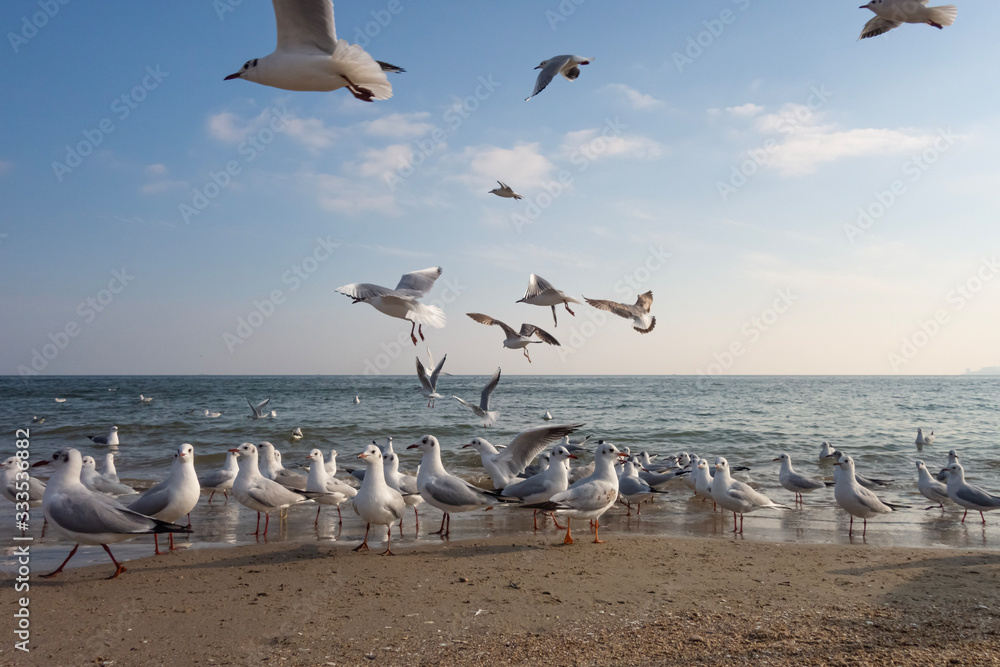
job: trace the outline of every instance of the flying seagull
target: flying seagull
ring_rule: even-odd
[[[413,332],[416,328],[421,340],[425,340],[421,330],[424,324],[437,328],[444,328],[446,321],[445,313],[437,306],[421,304],[418,300],[428,292],[442,273],[441,267],[433,267],[404,274],[394,290],[377,285],[364,283],[346,285],[336,288],[336,291],[352,298],[354,303],[368,303],[381,312],[390,316],[411,321],[411,340],[415,346],[418,340]]]
[[[517,303],[525,303],[535,305],[551,307],[555,326],[557,327],[556,306],[562,304],[570,315],[576,315],[569,307],[569,303],[580,303],[579,301],[568,296],[543,278],[535,274],[530,274],[528,286],[524,295]]]
[[[561,55],[543,61],[535,69],[541,69],[536,81],[533,93],[524,100],[529,100],[547,87],[557,73],[563,75],[569,82],[577,79],[580,73],[579,65],[589,65],[593,58],[568,55]]]
[[[479,313],[467,313],[467,315],[475,321],[487,325],[496,325],[502,328],[506,337],[502,346],[512,349],[522,349],[525,357],[531,362],[526,346],[532,343],[545,343],[557,346],[561,345],[553,336],[532,324],[523,323],[519,332],[514,331],[510,326],[489,316]],[[532,340],[534,335],[540,340]]]
[[[957,14],[957,6],[951,5],[928,7],[928,0],[872,0],[859,8],[863,9],[869,9],[877,15],[866,23],[858,40],[880,35],[905,23],[926,24],[939,29],[953,24]]]
[[[495,425],[499,416],[499,411],[490,411],[490,398],[499,381],[501,373],[501,369],[499,367],[489,380],[482,391],[479,406],[472,404],[456,396],[452,396],[466,407],[473,411],[477,417],[483,420],[482,425],[488,427]]]
[[[509,186],[498,180],[499,187],[491,190],[488,192],[504,198],[512,198],[516,200],[522,199],[523,197],[517,193]]]
[[[655,326],[656,320],[649,312],[653,301],[652,290],[638,296],[636,303],[632,305],[613,301],[592,299],[584,297],[585,301],[592,306],[601,310],[609,311],[623,318],[631,318],[634,329],[640,333],[645,334],[651,332]]]
[[[428,400],[428,407],[434,407],[436,398],[440,398],[442,396],[436,392],[436,385],[444,364],[447,358],[445,354],[440,363],[435,367],[429,376],[427,371],[418,356],[416,359],[416,369],[418,378],[421,384],[421,392]]]

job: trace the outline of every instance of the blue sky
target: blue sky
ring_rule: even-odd
[[[222,78],[274,49],[274,18],[270,2],[86,3],[39,0],[0,5],[5,97],[0,163],[0,261],[5,281],[0,372],[68,373],[411,373],[415,348],[407,342],[408,326],[334,292],[348,282],[394,285],[402,273],[440,264],[445,272],[427,301],[440,303],[449,317],[445,329],[424,329],[428,345],[452,373],[487,374],[500,364],[506,373],[945,374],[999,364],[1000,305],[998,203],[999,104],[990,64],[1000,60],[1000,8],[983,2],[960,5],[956,24],[942,30],[911,24],[861,43],[856,39],[871,13],[850,2],[799,3],[717,0],[694,3],[524,2],[487,3],[341,2],[335,5],[338,35],[408,72],[392,76],[393,98],[366,105],[346,91],[302,94]],[[533,271],[573,296],[633,301],[638,291],[653,290],[657,328],[647,337],[583,304],[553,323],[549,309],[517,303]],[[501,332],[464,317],[472,311],[544,327],[563,342],[562,349],[533,347],[532,362],[501,346]],[[574,83],[559,79],[528,103],[539,61],[564,52],[595,58]],[[499,178],[526,196],[520,203],[487,194]]]

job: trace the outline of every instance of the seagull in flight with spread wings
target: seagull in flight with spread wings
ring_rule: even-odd
[[[546,343],[551,345],[560,346],[559,342],[551,335],[532,324],[523,323],[519,332],[503,322],[481,313],[467,313],[467,315],[475,321],[487,325],[496,325],[502,328],[506,337],[503,342],[503,346],[510,349],[522,349],[525,357],[532,363],[526,346],[532,343]],[[532,338],[537,336],[538,340]]]
[[[418,340],[414,334],[415,329],[423,341],[422,326],[426,325],[442,329],[446,322],[446,316],[439,306],[420,303],[418,299],[422,298],[432,287],[442,272],[441,266],[429,268],[404,274],[394,290],[377,285],[364,283],[346,285],[336,288],[336,291],[352,298],[354,303],[368,303],[381,312],[390,316],[411,321],[411,340],[415,346]]]
[[[473,411],[475,415],[483,420],[482,425],[488,427],[495,425],[499,416],[499,411],[490,411],[490,399],[492,394],[496,388],[500,378],[501,370],[499,367],[487,383],[482,391],[479,405],[472,404],[456,396],[452,396],[464,406]]]
[[[638,296],[636,303],[632,305],[613,301],[584,298],[587,303],[596,308],[611,312],[623,318],[631,318],[634,329],[640,333],[645,334],[652,331],[656,323],[656,317],[649,315],[653,299],[652,290]]]
[[[535,274],[529,274],[529,284],[524,295],[517,303],[525,303],[535,305],[551,307],[555,326],[557,327],[556,306],[562,304],[570,315],[576,315],[569,307],[569,303],[580,303],[579,301],[568,296],[543,278]]]
[[[525,101],[529,100],[547,87],[556,74],[562,74],[568,81],[574,81],[580,74],[579,65],[587,65],[594,60],[592,58],[569,55],[561,55],[543,61],[535,69],[542,69],[536,80],[533,92]]]

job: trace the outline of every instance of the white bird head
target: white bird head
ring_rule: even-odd
[[[776,458],[772,460],[775,461],[779,461],[783,462],[787,461],[790,462],[790,456],[786,453],[782,453]]]
[[[958,462],[954,462],[945,467],[943,470],[947,472],[949,476],[953,475],[958,477],[960,479],[964,480],[964,469],[962,465]]]
[[[381,466],[383,461],[383,457],[379,448],[373,444],[368,446],[363,452],[358,455],[358,458],[363,459],[366,465],[370,467],[377,465]]]
[[[729,465],[727,459],[723,457],[717,457],[715,464],[715,468],[720,471],[724,470],[728,471]]]
[[[94,458],[90,456],[83,456],[81,461],[82,463],[82,467],[86,469],[96,469],[96,463]]]
[[[309,461],[313,461],[322,464],[324,459],[322,452],[318,449],[312,449],[309,453],[306,458]]]
[[[259,58],[254,58],[254,59],[247,61],[239,71],[224,77],[224,80],[230,80],[240,78],[256,82],[258,77],[257,76],[257,69]]]
[[[424,435],[419,441],[408,446],[407,449],[418,449],[423,452],[426,453],[439,450],[439,443],[436,437],[429,435]]]
[[[926,468],[924,461],[920,460],[916,460],[915,462],[917,470],[925,470]]]
[[[846,470],[848,474],[853,477],[855,468],[854,460],[850,456],[842,455],[839,459],[834,465],[839,466],[842,470]]]
[[[242,443],[241,445],[228,451],[235,454],[242,464],[245,461],[252,461],[255,465],[259,454],[258,453],[257,447],[251,443]]]

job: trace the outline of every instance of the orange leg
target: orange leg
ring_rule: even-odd
[[[568,517],[567,520],[566,534],[564,538],[564,544],[572,544],[574,543],[573,539],[571,535],[571,518]]]
[[[354,551],[369,550],[367,543],[367,539],[370,528],[370,524],[366,524],[366,531],[363,542],[352,550]],[[391,533],[391,529],[389,532]]]

